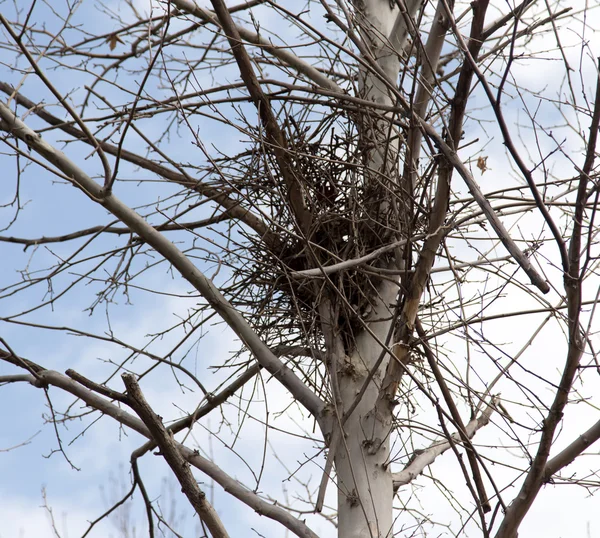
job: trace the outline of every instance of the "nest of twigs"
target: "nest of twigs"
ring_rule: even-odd
[[[243,293],[245,310],[254,320],[254,327],[270,345],[291,344],[320,347],[322,335],[318,306],[324,293],[336,306],[338,328],[349,350],[353,345],[353,336],[372,306],[381,277],[376,268],[388,267],[393,251],[365,265],[308,278],[297,275],[302,271],[318,269],[363,256],[397,238],[392,231],[399,228],[392,220],[393,206],[390,202],[389,188],[379,182],[368,182],[355,138],[331,133],[327,141],[310,139],[296,129],[289,137],[295,143],[288,149],[295,176],[302,186],[306,204],[312,215],[312,225],[307,237],[300,236],[295,218],[287,201],[285,188],[279,179],[273,159],[258,148],[251,158],[251,177],[245,188],[257,208],[271,217],[273,231],[277,231],[280,239],[267,247],[259,237],[248,236],[250,243],[247,262],[236,267],[235,281],[248,283]]]

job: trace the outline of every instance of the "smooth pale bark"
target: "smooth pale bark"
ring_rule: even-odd
[[[378,295],[366,320],[367,327],[357,335],[354,349],[338,368],[339,391],[345,413],[352,409],[344,424],[344,437],[335,449],[335,464],[338,486],[338,536],[345,538],[385,538],[393,535],[393,484],[389,463],[392,420],[392,405],[377,405],[383,377],[389,360],[381,344],[391,344],[392,326],[399,288],[397,280],[383,280],[379,286]],[[394,102],[392,88],[396,85],[400,66],[400,55],[409,32],[408,24],[421,4],[421,0],[409,0],[406,4],[408,12],[402,14],[390,0],[368,0],[355,3],[358,14],[361,36],[364,46],[362,52],[364,63],[360,73],[360,97],[390,107]],[[378,119],[366,113],[359,126],[367,157],[368,172],[365,181],[375,185],[380,182],[398,183],[398,167],[397,160],[400,138],[395,129],[390,130],[390,114]],[[369,208],[378,220],[386,218],[390,209],[386,196],[379,204]],[[397,256],[390,268],[398,268],[401,256]],[[361,393],[360,401],[354,402]]]
[[[336,472],[338,480],[338,536],[347,538],[380,537],[392,536],[393,526],[393,491],[392,476],[389,464],[389,444],[392,421],[391,409],[384,413],[378,412],[376,405],[387,360],[379,360],[383,351],[380,342],[386,342],[393,314],[393,307],[398,291],[396,283],[386,281],[380,290],[381,296],[377,306],[371,313],[369,327],[372,332],[363,331],[357,338],[356,348],[345,364],[340,367],[338,375],[341,397],[346,412],[359,395],[365,383],[368,383],[363,395],[344,425],[345,437],[338,447],[335,458]],[[369,380],[370,374],[379,361],[380,365]]]

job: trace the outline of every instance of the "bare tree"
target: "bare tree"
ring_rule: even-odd
[[[600,188],[596,156],[600,109],[600,87],[592,37],[599,15],[585,1],[573,8],[560,1],[355,0],[276,3],[254,0],[228,6],[217,0],[210,7],[188,0],[142,3],[36,2],[3,7],[3,71],[0,125],[4,145],[2,261],[17,270],[17,279],[4,270],[1,292],[3,383],[30,382],[46,397],[58,452],[69,461],[75,449],[66,444],[102,417],[148,438],[132,455],[132,490],[146,502],[149,536],[166,524],[137,464],[157,447],[201,521],[207,536],[231,536],[227,510],[207,497],[205,481],[300,537],[334,533],[343,538],[440,534],[513,538],[546,483],[576,484],[593,492],[598,486],[598,459],[586,458],[577,476],[567,467],[599,438],[596,357],[599,248],[596,223]],[[61,374],[47,357],[46,335],[54,330],[65,343],[77,336],[112,347],[101,368],[80,363]],[[118,319],[143,320],[149,304],[170,295],[177,318],[153,315],[146,339],[129,338]],[[254,478],[242,479],[203,443],[209,437],[240,456]],[[187,399],[171,409],[145,389],[157,377],[178,387]],[[211,351],[203,336],[210,330],[233,336],[229,355],[197,360]],[[263,442],[234,449],[238,435],[252,420],[263,425]],[[429,495],[456,513],[451,522],[422,504]],[[266,484],[275,468],[286,468],[290,490]],[[63,303],[91,315],[62,318]],[[56,388],[76,398],[56,405]],[[209,363],[220,376],[208,378]]]

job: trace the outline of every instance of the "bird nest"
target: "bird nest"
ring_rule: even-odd
[[[349,350],[354,346],[353,336],[374,302],[382,276],[378,269],[389,267],[394,252],[384,254],[370,263],[326,274],[320,269],[361,257],[398,238],[394,231],[399,229],[394,213],[394,203],[390,203],[390,187],[382,181],[369,181],[354,138],[332,135],[327,143],[313,142],[296,131],[289,154],[295,178],[300,183],[306,204],[313,218],[309,232],[301,235],[294,215],[287,201],[285,187],[278,178],[276,165],[270,156],[261,151],[253,152],[250,166],[252,173],[244,189],[252,198],[252,204],[271,219],[271,228],[279,238],[267,245],[254,235],[247,236],[250,243],[247,261],[236,268],[235,281],[246,284],[238,299],[244,298],[244,309],[253,321],[254,327],[270,345],[292,344],[321,347],[322,335],[319,305],[324,295],[335,305],[337,328]],[[313,270],[311,276],[301,275],[306,270]]]

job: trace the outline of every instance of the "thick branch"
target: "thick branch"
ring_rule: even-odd
[[[481,84],[492,107],[499,127],[502,134],[504,143],[528,185],[536,202],[538,208],[548,225],[554,237],[559,249],[564,270],[567,271],[567,254],[565,246],[560,230],[552,218],[540,193],[536,185],[531,172],[523,161],[514,144],[500,106],[499,100],[495,99],[492,89],[485,77],[477,65],[476,61],[469,48],[465,43],[458,29],[451,12],[448,9],[448,16],[452,26],[454,34],[460,46],[465,57],[465,61],[469,63],[473,71]],[[545,293],[550,290],[546,283],[547,291],[538,286]],[[535,285],[534,279],[530,276]]]
[[[122,202],[111,193],[105,194],[100,186],[79,168],[62,153],[43,140],[41,136],[32,130],[16,117],[7,106],[0,102],[0,111],[1,127],[21,140],[64,173],[79,188],[89,197],[107,209],[171,263],[189,283],[197,289],[214,309],[226,322],[254,355],[259,363],[287,388],[298,401],[319,420],[323,404],[319,398],[287,367],[279,360],[258,336],[243,317],[225,298],[212,282],[170,241],[150,225],[137,213]]]
[[[305,235],[309,234],[312,221],[312,213],[306,206],[300,182],[300,177],[295,172],[289,158],[287,139],[279,126],[269,100],[263,91],[254,71],[250,58],[242,42],[241,37],[223,0],[211,0],[231,47],[232,53],[238,65],[241,76],[256,107],[261,121],[267,135],[266,139],[275,157],[286,187],[290,205],[298,224],[299,228]]]
[[[296,535],[303,538],[319,538],[316,534],[307,527],[305,523],[291,516],[287,511],[276,505],[265,501],[256,494],[231,477],[212,461],[208,460],[189,448],[177,443],[177,448],[188,462],[213,479],[229,493],[262,515],[279,522]],[[24,359],[17,359],[7,352],[0,350],[0,360],[4,360],[18,366],[24,361],[36,370],[42,383],[58,387],[82,400],[89,406],[109,416],[152,441],[153,436],[145,424],[138,418],[111,403],[106,399],[80,385],[73,380],[55,371],[47,370],[32,362]],[[36,380],[35,387],[40,384]]]
[[[532,284],[534,285],[544,293],[548,293],[551,289],[546,281],[533,266],[525,253],[521,251],[504,226],[468,169],[460,159],[457,153],[448,146],[440,135],[436,132],[435,128],[423,120],[420,120],[420,124],[426,133],[453,166],[466,184],[471,194],[485,215],[500,240],[508,251],[529,277]]]
[[[461,436],[458,432],[452,435],[452,441],[444,440],[436,441],[427,448],[421,451],[416,451],[413,458],[402,471],[393,474],[394,489],[396,490],[400,487],[409,483],[422,473],[426,467],[432,464],[436,458],[451,448],[452,444],[461,443]],[[465,426],[464,430],[468,438],[472,439],[478,430],[489,423],[491,415],[495,409],[495,404],[493,400],[482,413],[480,416],[473,419]]]
[[[199,487],[190,469],[189,465],[178,448],[178,444],[163,424],[160,418],[153,410],[146,400],[133,374],[124,373],[122,378],[127,390],[127,402],[143,421],[160,449],[161,454],[165,459],[181,485],[184,493],[200,518],[207,526],[213,538],[228,538],[228,534],[214,507],[209,503],[204,492]]]
[[[543,479],[545,483],[551,481],[553,475],[563,468],[567,466],[571,463],[582,453],[593,444],[600,439],[600,420],[594,424],[594,425],[581,435],[558,454],[547,462],[544,472]]]

